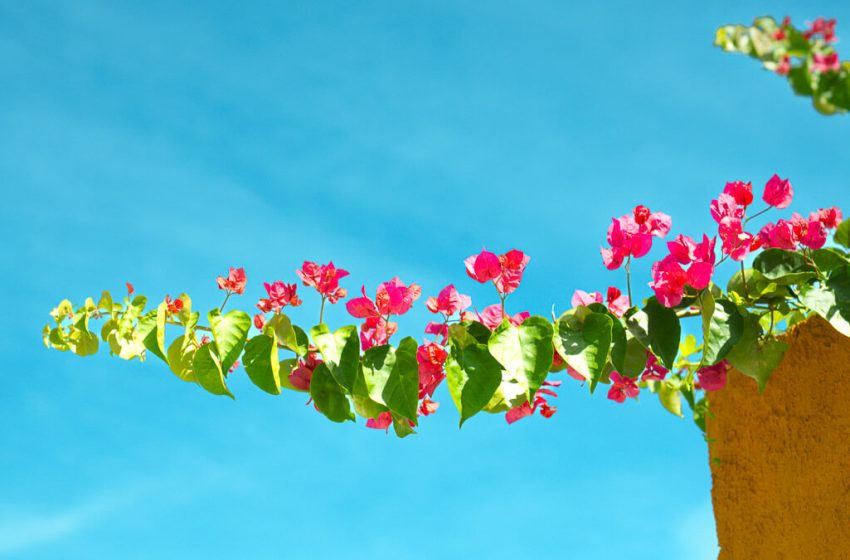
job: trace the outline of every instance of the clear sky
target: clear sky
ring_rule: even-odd
[[[555,402],[560,411],[548,422],[538,416],[507,427],[502,416],[477,416],[461,430],[444,386],[437,395],[444,406],[405,441],[354,424],[332,425],[294,394],[272,397],[254,388],[242,372],[230,376],[235,402],[181,382],[158,361],[125,363],[104,353],[85,359],[44,349],[39,334],[51,308],[64,296],[80,301],[107,288],[121,294],[126,280],[153,298],[187,291],[204,310],[221,303],[213,278],[231,266],[245,266],[250,288],[237,305],[251,309],[267,280],[289,280],[302,260],[334,261],[353,273],[344,283],[352,292],[397,275],[433,294],[451,280],[483,308],[494,296],[465,276],[461,260],[484,247],[499,252],[518,247],[532,256],[523,286],[509,301],[510,312],[564,310],[574,289],[601,290],[623,278],[602,268],[598,252],[610,217],[641,203],[673,215],[674,231],[697,236],[711,227],[707,204],[728,179],[752,180],[758,189],[774,171],[791,178],[801,212],[834,203],[850,209],[850,117],[821,117],[782,81],[742,56],[724,54],[711,45],[716,26],[770,13],[802,21],[820,15],[839,17],[838,35],[850,42],[850,5],[837,2],[581,2],[423,2],[113,3],[78,0],[66,3],[0,1],[0,219],[3,388],[0,395],[0,557],[34,558],[395,558],[709,558],[716,553],[706,446],[695,425],[665,413],[651,394],[621,406],[568,381]],[[296,316],[304,325],[315,323],[318,301],[308,292]],[[421,301],[401,330],[414,336],[427,317]],[[341,305],[326,315],[337,326],[349,322]],[[635,272],[645,296],[649,258]]]

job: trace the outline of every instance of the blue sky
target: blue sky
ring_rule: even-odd
[[[252,307],[265,280],[288,279],[303,259],[332,260],[353,272],[345,284],[353,291],[397,275],[434,293],[451,280],[483,308],[493,296],[465,276],[461,260],[485,246],[498,252],[517,247],[533,256],[523,286],[509,302],[511,312],[564,310],[574,289],[602,289],[623,279],[600,266],[598,251],[609,219],[640,202],[673,215],[675,231],[695,235],[711,230],[708,203],[728,179],[752,180],[759,187],[774,172],[792,178],[801,212],[835,203],[850,209],[847,117],[824,118],[756,63],[711,47],[715,27],[769,13],[805,20],[821,15],[839,17],[839,36],[850,37],[850,7],[836,2],[655,3],[465,2],[190,3],[154,2],[121,5],[80,0],[72,3],[0,2],[0,155],[3,334],[0,340],[5,376],[0,398],[0,558],[453,558],[709,558],[716,553],[706,446],[694,425],[666,414],[650,394],[621,407],[570,382],[562,388],[552,420],[537,417],[507,427],[502,416],[476,417],[460,431],[445,388],[438,395],[445,407],[424,421],[419,435],[402,441],[354,424],[333,425],[316,414],[301,395],[267,396],[237,373],[230,382],[238,400],[216,398],[178,380],[161,363],[125,363],[104,354],[84,359],[43,349],[39,334],[51,308],[65,296],[78,302],[107,288],[120,293],[126,280],[154,298],[186,291],[206,310],[221,301],[213,279],[230,265],[246,267],[251,286],[238,305]],[[307,293],[295,317],[307,325],[315,321],[318,301]],[[420,304],[401,328],[414,336],[427,315]],[[348,321],[340,305],[326,315],[333,325]],[[649,259],[635,268],[644,296]]]

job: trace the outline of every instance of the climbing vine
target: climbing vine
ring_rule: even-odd
[[[841,61],[835,47],[837,40],[835,33],[836,20],[819,17],[804,29],[799,29],[792,24],[790,18],[786,17],[780,22],[771,17],[759,17],[751,26],[729,25],[719,28],[716,33],[715,44],[726,51],[746,54],[761,61],[764,67],[787,79],[793,91],[798,95],[811,97],[815,108],[821,113],[829,115],[847,112],[850,108],[850,61]]]
[[[155,357],[165,363],[176,376],[211,393],[233,397],[227,380],[243,371],[260,390],[275,396],[285,390],[304,393],[317,411],[336,423],[365,418],[367,427],[395,431],[401,438],[414,432],[421,419],[439,410],[433,394],[445,379],[461,425],[480,412],[503,413],[509,424],[537,413],[548,418],[557,412],[552,402],[563,379],[549,379],[561,371],[573,382],[585,384],[591,394],[604,384],[608,398],[620,404],[645,392],[655,393],[666,410],[683,417],[683,400],[702,429],[708,412],[704,392],[722,390],[732,368],[754,379],[762,390],[787,348],[775,335],[812,314],[820,315],[846,336],[850,334],[850,227],[837,207],[821,209],[805,217],[797,214],[756,225],[769,212],[789,208],[793,197],[792,183],[775,175],[766,182],[762,194],[763,208],[753,212],[754,193],[751,182],[729,182],[708,209],[718,228],[697,238],[682,234],[670,238],[672,218],[641,205],[611,221],[601,256],[605,268],[624,271],[626,293],[612,286],[604,293],[575,290],[569,309],[556,318],[508,312],[511,295],[519,288],[531,258],[516,248],[499,255],[485,250],[463,261],[469,279],[494,287],[494,302],[479,309],[451,283],[424,303],[434,318],[419,333],[421,340],[408,335],[394,344],[398,326],[394,319],[408,312],[423,296],[420,286],[394,278],[352,299],[342,283],[350,274],[332,263],[305,262],[295,273],[302,287],[312,288],[319,323],[308,328],[294,324],[284,311],[303,304],[297,284],[279,280],[263,284],[267,295],[256,303],[254,315],[239,309],[225,311],[233,296],[243,296],[248,280],[243,268],[234,268],[216,280],[224,301],[201,317],[188,294],[151,301],[130,284],[120,301],[107,292],[76,307],[67,298],[50,312],[54,322],[42,330],[46,347],[83,356],[95,354],[103,341],[112,355],[127,360]],[[633,300],[631,264],[649,253],[655,240],[667,237],[665,257],[653,264],[650,285],[653,295],[642,301]],[[324,308],[344,302],[349,315],[360,323],[333,328],[324,322]],[[721,265],[736,271],[724,288],[714,281]],[[700,336],[682,334],[687,320]],[[104,321],[98,333],[92,321]],[[835,246],[826,246],[831,231]]]

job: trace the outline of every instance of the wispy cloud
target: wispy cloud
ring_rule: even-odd
[[[129,505],[141,493],[137,488],[117,493],[93,496],[65,509],[36,513],[8,513],[0,517],[0,556],[12,555],[21,551],[65,538],[84,530],[105,516]]]

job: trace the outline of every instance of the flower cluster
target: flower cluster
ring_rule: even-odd
[[[618,269],[626,259],[639,258],[647,254],[651,248],[653,237],[665,237],[670,231],[672,223],[670,216],[660,212],[651,212],[645,205],[639,205],[633,209],[632,213],[616,218],[612,218],[612,222],[608,229],[607,238],[610,247],[600,249],[604,265],[610,270]]]
[[[850,83],[850,65],[841,61],[835,46],[837,39],[835,34],[836,20],[820,17],[809,23],[806,29],[798,29],[792,25],[790,17],[785,17],[780,23],[770,17],[756,18],[752,26],[731,25],[722,27],[717,31],[715,43],[726,51],[743,53],[761,61],[765,68],[788,79],[795,93],[812,97],[814,107],[820,112],[828,115],[850,111],[850,99],[845,94]]]
[[[390,338],[397,330],[398,324],[389,320],[391,316],[399,316],[408,312],[414,303],[421,295],[421,288],[415,284],[408,286],[395,276],[392,280],[379,284],[374,300],[368,297],[364,285],[362,289],[362,297],[352,299],[347,302],[346,307],[349,314],[354,318],[365,319],[360,328],[361,345],[364,351],[374,346],[387,344]]]
[[[480,283],[493,282],[498,292],[502,296],[509,294],[517,289],[522,279],[523,273],[530,260],[529,256],[518,250],[512,250],[498,256],[491,252],[484,250],[477,255],[470,256],[464,261],[468,275]]]
[[[608,310],[618,318],[623,316],[630,306],[628,296],[622,294],[620,290],[614,286],[610,286],[607,291],[606,300]],[[593,292],[589,293],[582,290],[575,290],[571,300],[571,306],[576,307],[582,305],[587,306],[595,303],[602,304],[603,298],[601,292]]]

